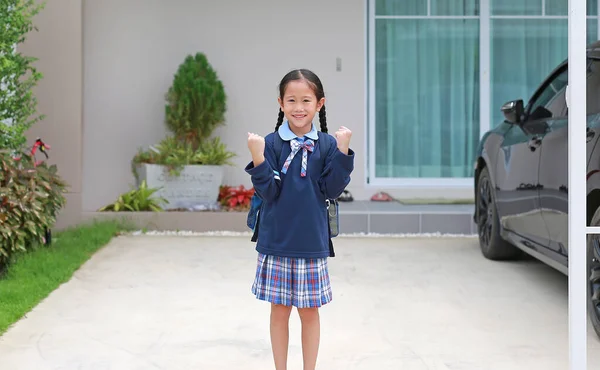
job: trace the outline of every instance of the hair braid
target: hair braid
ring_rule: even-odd
[[[277,131],[282,124],[283,122],[284,116],[284,112],[283,112],[280,107],[279,111],[277,123],[275,127],[275,131]]]
[[[324,133],[328,133],[328,131],[326,119],[326,112],[325,105],[323,105],[319,112],[319,118],[321,130]]]

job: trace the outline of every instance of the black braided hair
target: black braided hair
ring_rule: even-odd
[[[282,100],[285,94],[285,90],[289,82],[297,80],[303,80],[307,82],[312,89],[318,101],[325,97],[323,86],[318,76],[310,70],[304,69],[297,69],[290,72],[284,76],[279,85],[279,96]],[[322,132],[327,133],[328,132],[326,120],[325,106],[323,105],[319,113],[319,118],[321,130]],[[276,132],[283,122],[284,114],[280,107],[278,119],[275,129]]]
[[[284,113],[280,107],[279,111],[277,123],[275,127],[275,131],[277,131],[282,124],[283,122],[284,117]]]
[[[319,118],[321,131],[324,133],[328,133],[328,131],[326,119],[326,114],[325,105],[323,105],[320,110],[319,113]]]

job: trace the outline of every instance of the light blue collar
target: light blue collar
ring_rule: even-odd
[[[285,141],[289,141],[295,138],[297,138],[297,135],[292,132],[289,126],[289,123],[286,119],[279,128],[278,131],[280,137]],[[314,124],[313,122],[311,131],[306,134],[305,136],[309,138],[314,140],[318,140],[318,133]]]

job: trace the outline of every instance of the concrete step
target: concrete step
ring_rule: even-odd
[[[405,205],[395,202],[354,201],[354,202],[340,202],[340,233],[345,234],[370,233],[381,234],[430,234],[434,233],[471,235],[476,233],[476,228],[472,220],[473,205]],[[133,222],[140,228],[149,230],[206,232],[217,231],[247,232],[246,219],[246,212],[141,212],[137,213],[123,212],[119,213],[107,212],[83,212],[82,221],[88,221],[94,219],[123,218]]]
[[[431,233],[454,234],[476,234],[476,227],[472,219],[474,205],[451,204],[429,205],[406,205],[396,202],[385,202],[356,201],[345,203],[340,201],[340,233],[411,234],[427,234]]]

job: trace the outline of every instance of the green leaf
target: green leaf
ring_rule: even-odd
[[[164,198],[154,197],[153,194],[160,189],[149,188],[144,180],[138,189],[133,189],[125,193],[118,196],[116,201],[113,204],[107,205],[99,209],[99,211],[113,211],[117,212],[124,211],[132,212],[153,211],[162,211],[160,204],[167,202]]]

